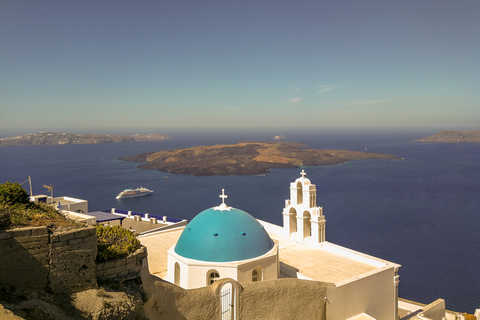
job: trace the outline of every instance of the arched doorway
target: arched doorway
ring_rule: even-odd
[[[178,262],[175,262],[174,271],[174,284],[180,286],[180,267]]]
[[[219,291],[220,297],[220,307],[221,315],[220,320],[235,320],[239,318],[238,311],[238,307],[237,305],[239,297],[239,286],[237,282],[230,280],[228,280],[222,284]]]

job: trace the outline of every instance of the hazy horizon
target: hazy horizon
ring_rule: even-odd
[[[155,132],[179,128],[365,128],[378,127],[452,129],[476,129],[480,123],[480,42],[477,34],[480,29],[480,2],[472,0],[458,2],[449,0],[402,1],[396,2],[378,0],[362,1],[348,0],[332,2],[304,1],[244,1],[235,3],[220,1],[150,2],[118,1],[63,1],[4,0],[0,4],[0,136],[6,136],[9,132],[26,133],[45,131],[62,131],[74,133],[130,132],[136,128],[161,128]]]
[[[471,127],[459,127],[453,128],[431,127],[265,127],[237,127],[233,128],[217,127],[194,127],[190,128],[186,127],[166,127],[164,128],[118,128],[114,129],[110,128],[59,128],[56,130],[43,130],[33,131],[23,128],[8,130],[4,130],[0,129],[0,138],[44,132],[62,132],[76,134],[109,134],[122,135],[143,134],[156,133],[170,135],[172,138],[179,137],[185,138],[191,135],[193,139],[199,135],[218,135],[241,136],[270,135],[272,140],[276,135],[284,135],[289,141],[294,136],[309,134],[314,135],[329,134],[340,135],[377,134],[381,135],[385,134],[389,135],[413,133],[415,139],[419,139],[436,133],[442,130],[458,130],[463,131],[476,130],[479,128]]]

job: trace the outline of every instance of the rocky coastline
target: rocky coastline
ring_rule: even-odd
[[[4,138],[0,138],[0,146],[14,146],[37,145],[54,145],[77,144],[90,144],[111,143],[115,143],[137,141],[159,141],[171,139],[169,135],[155,133],[147,134],[122,135],[100,134],[79,134],[51,132],[42,132],[38,133],[35,133]]]
[[[413,142],[438,143],[480,143],[480,131],[463,131],[447,130],[443,130],[435,134],[421,139],[410,141]]]

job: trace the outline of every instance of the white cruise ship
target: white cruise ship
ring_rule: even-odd
[[[124,190],[117,195],[116,199],[122,199],[127,198],[138,197],[148,195],[153,193],[153,191],[143,187],[139,187],[141,188],[131,189],[133,188],[128,188]]]

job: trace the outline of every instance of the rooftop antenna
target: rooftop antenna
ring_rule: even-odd
[[[47,189],[51,192],[51,200],[53,204],[53,185],[48,185],[44,184],[43,187]]]

